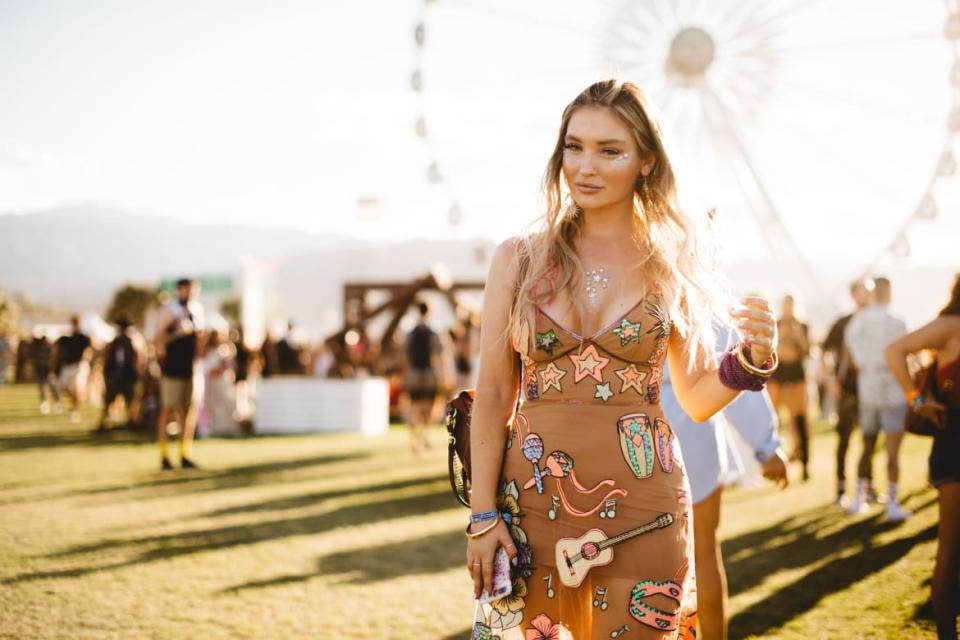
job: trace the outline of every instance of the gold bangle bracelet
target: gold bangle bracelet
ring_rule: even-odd
[[[739,363],[745,370],[754,375],[760,377],[769,378],[778,367],[779,363],[779,358],[776,351],[771,352],[771,356],[773,360],[771,366],[767,369],[761,369],[752,364],[746,357],[743,352],[743,341],[736,347],[736,356]]]
[[[473,523],[468,523],[465,534],[468,539],[473,539],[478,538],[484,535],[493,529],[498,524],[499,520],[499,513],[492,523],[480,531],[475,533],[470,531],[470,528]]]

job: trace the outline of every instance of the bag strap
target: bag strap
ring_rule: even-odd
[[[463,390],[449,404],[446,420],[446,425],[448,433],[448,471],[449,481],[459,502],[469,508],[470,504],[467,495],[467,482],[465,470],[456,450],[457,439],[456,427],[458,418],[462,418],[459,412],[467,410],[471,390]]]

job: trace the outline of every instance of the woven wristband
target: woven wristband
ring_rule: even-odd
[[[496,518],[498,513],[496,509],[476,514],[471,514],[471,522],[476,523],[482,522]]]
[[[762,391],[765,387],[768,377],[758,376],[744,369],[738,360],[735,349],[725,352],[721,358],[719,369],[719,377],[721,384],[731,389],[739,391],[745,390],[754,391]]]

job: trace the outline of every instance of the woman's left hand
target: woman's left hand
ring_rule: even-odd
[[[767,300],[762,297],[749,296],[740,299],[740,305],[731,311],[731,315],[744,340],[750,347],[751,360],[755,366],[761,367],[776,349],[778,344],[777,323]]]

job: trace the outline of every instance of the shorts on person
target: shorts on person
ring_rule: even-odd
[[[936,487],[952,482],[960,482],[960,430],[952,430],[949,426],[945,431],[934,436],[929,462],[929,471],[931,483]]]
[[[122,396],[128,405],[131,403],[134,397],[136,388],[136,378],[127,378],[120,376],[105,376],[105,396],[104,401],[107,406],[113,403],[117,397]]]
[[[412,401],[425,400],[434,400],[439,392],[439,386],[436,373],[432,368],[418,368],[410,367],[406,370],[405,377],[405,387],[408,394]]]
[[[85,394],[89,373],[89,366],[87,362],[79,362],[62,365],[59,375],[59,385],[61,389],[66,391],[77,397],[81,397]]]
[[[161,379],[161,402],[164,409],[177,409],[185,411],[189,409],[191,405],[193,397],[193,378],[178,378],[163,376]]]
[[[888,434],[902,433],[904,429],[904,419],[907,408],[905,404],[901,404],[888,407],[865,406],[861,404],[859,411],[859,420],[863,435],[868,437],[877,436],[881,430]]]

